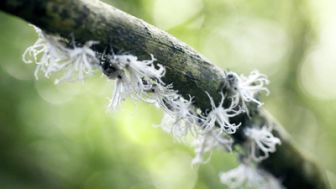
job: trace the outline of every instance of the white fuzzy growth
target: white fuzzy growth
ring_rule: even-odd
[[[234,169],[224,173],[220,173],[220,179],[223,184],[227,185],[229,189],[284,189],[283,187],[278,180],[269,174],[263,171],[258,169],[252,165],[241,164],[236,168]]]
[[[213,129],[205,133],[200,134],[193,142],[193,143],[195,147],[195,152],[196,154],[192,161],[192,164],[195,165],[203,163],[205,163],[210,159],[211,153],[212,150],[218,147],[221,147],[228,151],[232,150],[233,139],[229,136],[223,133],[221,135],[219,129]],[[206,156],[206,154],[210,154],[209,155],[208,159],[203,157]]]
[[[23,54],[23,61],[26,63],[36,63],[35,76],[37,80],[39,72],[43,73],[45,77],[49,78],[50,75],[57,72],[62,72],[61,77],[55,81],[56,84],[67,80],[83,80],[87,74],[91,74],[94,68],[98,66],[99,62],[96,57],[95,53],[90,47],[98,42],[91,41],[87,42],[84,46],[80,47],[75,46],[71,48],[66,47],[63,39],[59,37],[46,34],[40,29],[35,27],[35,29],[38,34],[38,40],[31,46],[27,48]]]
[[[246,105],[247,102],[253,102],[257,104],[258,106],[262,106],[260,105],[264,104],[257,99],[257,95],[262,92],[266,92],[267,96],[269,94],[269,90],[265,87],[269,82],[266,76],[262,74],[261,74],[257,71],[253,71],[247,77],[243,75],[239,75],[233,72],[229,72],[227,75],[227,78],[230,78],[231,81],[229,81],[232,86],[231,85],[232,89],[237,93],[233,96],[233,101],[240,102],[242,103],[242,107],[247,113],[248,111]]]
[[[186,100],[175,93],[169,94],[169,99],[166,98],[163,103],[166,110],[166,113],[163,118],[160,127],[165,131],[173,135],[175,138],[180,139],[191,133],[195,138],[193,141],[196,155],[192,162],[193,165],[202,163],[206,163],[209,158],[213,149],[219,147],[221,147],[228,151],[231,151],[231,147],[233,140],[228,134],[234,133],[239,126],[230,123],[228,118],[238,114],[240,112],[233,109],[238,104],[232,104],[227,110],[222,106],[224,102],[224,96],[222,96],[222,100],[217,108],[210,96],[209,96],[213,109],[206,118],[196,113],[195,109],[192,104],[192,98]],[[219,127],[215,126],[217,123]],[[207,154],[209,157],[205,158]]]
[[[161,123],[157,126],[159,127],[166,132],[172,135],[176,140],[180,141],[184,141],[184,138],[189,134],[196,137],[199,132],[198,127],[184,119],[179,119],[176,117],[166,113],[163,117]]]
[[[125,98],[126,97],[134,93],[134,89],[133,89],[130,81],[129,78],[127,78],[124,71],[122,70],[121,70],[117,72],[119,72],[120,77],[121,78],[116,80],[115,88],[114,89],[112,98],[110,100],[108,107],[114,111]]]
[[[36,63],[37,65],[35,72],[36,79],[38,79],[38,72],[44,72],[45,77],[49,77],[50,73],[56,72],[60,70],[60,65],[57,63],[64,60],[67,58],[66,50],[63,44],[59,42],[60,38],[53,36],[46,35],[43,31],[36,27],[34,27],[38,35],[37,41],[31,46],[27,48],[23,54],[22,58],[25,63]]]
[[[174,136],[175,138],[180,139],[185,136],[189,134],[196,136],[200,133],[200,126],[197,124],[202,121],[200,120],[203,119],[195,114],[194,108],[192,104],[192,99],[186,101],[183,97],[179,97],[175,99],[166,99],[163,103],[168,106],[166,108],[166,112],[164,116],[160,125],[161,128]]]
[[[224,108],[223,106],[225,98],[225,97],[222,93],[221,95],[222,97],[220,102],[218,106],[216,106],[211,96],[207,93],[208,97],[209,97],[212,108],[211,112],[208,114],[204,122],[202,127],[205,131],[213,129],[216,125],[216,124],[220,127],[220,131],[228,134],[232,134],[235,133],[238,128],[239,128],[240,124],[236,124],[230,123],[229,118],[233,117],[241,113],[240,110],[235,110],[238,104],[237,105],[236,101],[231,101],[231,103],[229,107],[228,108]]]
[[[261,161],[269,157],[269,153],[272,153],[276,151],[276,145],[280,145],[281,143],[280,139],[276,137],[271,133],[272,129],[265,126],[261,128],[245,128],[244,133],[249,139],[250,148],[251,152],[251,157],[256,161]]]
[[[111,100],[109,107],[115,110],[122,100],[129,96],[136,99],[146,99],[149,93],[155,86],[164,84],[161,79],[165,75],[165,70],[163,66],[159,65],[154,66],[154,61],[157,60],[153,57],[149,60],[138,60],[136,56],[130,55],[114,55],[109,57],[110,64],[117,70],[112,74],[108,76],[112,79],[117,79],[116,86],[113,97]]]
[[[165,112],[172,115],[175,110],[176,112],[176,107],[178,107],[177,103],[179,103],[180,95],[178,95],[176,91],[172,89],[172,85],[165,86],[158,84],[159,85],[154,85],[150,91],[149,91],[144,100],[149,103],[155,104],[158,107],[163,109],[164,111]]]
[[[93,70],[97,68],[99,64],[99,60],[96,58],[96,54],[95,53],[90,47],[95,44],[97,44],[97,42],[93,41],[88,41],[81,47],[74,46],[73,49],[66,49],[67,51],[68,58],[60,64],[62,68],[59,68],[65,72],[63,76],[55,81],[56,85],[57,84],[64,81],[83,80],[84,80],[87,75],[91,75],[93,72]]]
[[[181,96],[176,99],[167,99],[166,102],[169,106],[167,113],[175,117],[177,122],[178,121],[183,120],[183,119],[191,124],[196,124],[198,123],[198,119],[200,119],[196,114],[194,110],[194,108],[192,104],[192,98],[191,98],[188,100],[185,99]]]

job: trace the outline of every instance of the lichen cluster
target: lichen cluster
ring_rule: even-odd
[[[36,79],[41,72],[46,77],[56,73],[62,76],[55,80],[56,84],[65,81],[81,80],[98,70],[102,71],[108,78],[116,81],[114,93],[108,106],[114,110],[127,97],[151,103],[162,109],[165,114],[159,127],[179,140],[187,136],[192,136],[196,155],[192,161],[193,165],[207,162],[213,150],[219,148],[232,152],[234,141],[232,137],[239,129],[243,129],[243,133],[246,139],[246,145],[242,145],[245,153],[239,154],[241,163],[239,167],[233,170],[220,174],[220,180],[230,188],[281,188],[277,179],[257,168],[256,164],[267,158],[269,154],[276,151],[276,145],[282,144],[280,140],[272,134],[272,127],[268,125],[257,127],[253,125],[245,125],[243,128],[241,123],[232,123],[231,119],[241,114],[249,114],[248,104],[255,103],[258,108],[263,105],[257,96],[262,92],[270,93],[266,87],[268,83],[267,77],[254,70],[249,76],[239,75],[233,72],[228,72],[223,75],[223,79],[228,83],[228,87],[231,93],[227,94],[221,93],[221,101],[216,103],[208,92],[204,91],[208,96],[210,109],[205,112],[194,106],[192,95],[187,100],[173,88],[173,83],[164,83],[162,79],[166,72],[165,67],[155,62],[155,58],[152,54],[150,60],[139,60],[136,56],[129,54],[116,54],[112,52],[100,54],[95,52],[92,47],[99,42],[89,41],[82,46],[65,40],[63,38],[47,34],[40,29],[36,28],[39,37],[37,41],[23,53],[23,59],[24,63],[33,63],[37,65],[35,73]]]

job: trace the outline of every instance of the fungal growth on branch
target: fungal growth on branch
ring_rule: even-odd
[[[106,64],[109,64],[103,66],[104,71],[110,79],[116,79],[116,85],[113,97],[109,106],[109,107],[115,110],[122,100],[129,96],[135,99],[146,99],[146,95],[148,91],[152,90],[154,86],[164,84],[161,80],[165,73],[165,69],[160,65],[155,66],[154,63],[155,59],[152,55],[152,60],[147,60],[139,61],[136,56],[130,55],[106,55],[108,59]]]
[[[258,99],[258,94],[259,94],[264,91],[267,95],[271,92],[265,87],[269,82],[266,76],[262,74],[255,70],[255,71],[250,72],[252,73],[248,76],[240,75],[240,77],[237,73],[231,72],[226,73],[226,78],[233,93],[232,97],[232,101],[236,103],[241,103],[241,109],[247,113],[249,113],[247,105],[247,103],[254,103],[258,105],[258,107],[262,106],[263,103]]]
[[[248,163],[241,163],[238,167],[229,171],[224,173],[220,173],[220,181],[231,189],[283,189],[283,188],[280,183],[280,181],[276,179],[266,172],[255,167],[255,165]]]
[[[48,78],[53,74],[62,75],[54,81],[57,84],[64,81],[82,80],[91,75],[97,70],[102,72],[110,79],[116,82],[114,93],[108,107],[115,110],[126,97],[151,103],[163,110],[165,114],[159,127],[179,140],[189,136],[193,137],[196,156],[192,161],[193,166],[210,160],[213,149],[222,149],[228,152],[235,152],[240,158],[240,166],[233,170],[220,174],[220,181],[231,188],[282,188],[279,180],[257,168],[257,164],[268,157],[272,153],[276,151],[276,146],[281,144],[280,140],[272,134],[272,127],[267,125],[260,127],[231,122],[233,118],[242,114],[249,114],[248,104],[255,103],[258,109],[262,104],[258,97],[261,92],[270,93],[265,86],[268,82],[267,77],[254,70],[249,76],[239,75],[233,72],[228,72],[223,75],[223,79],[227,82],[230,93],[226,94],[220,92],[221,98],[220,102],[215,102],[211,95],[206,91],[203,92],[208,96],[210,109],[203,111],[193,104],[193,95],[186,99],[174,88],[174,83],[164,83],[163,78],[167,70],[155,60],[155,54],[148,60],[139,60],[137,56],[130,54],[116,54],[112,52],[98,53],[92,47],[99,42],[89,41],[84,44],[76,44],[75,41],[70,42],[60,37],[47,34],[40,29],[36,28],[39,39],[23,53],[23,59],[24,63],[36,63],[35,78],[41,73]],[[241,129],[247,144],[243,146],[243,152],[234,149],[236,144],[232,136]]]
[[[269,126],[265,126],[261,128],[252,127],[246,128],[245,128],[244,132],[247,137],[249,138],[248,143],[249,146],[250,144],[250,154],[253,160],[257,161],[258,162],[263,160],[269,157],[269,153],[272,153],[276,151],[276,145],[282,144],[281,143],[281,142],[277,137],[273,136],[272,132],[272,128],[268,127]]]
[[[34,27],[36,32],[38,33],[38,40],[31,46],[27,48],[23,55],[23,61],[26,63],[36,63],[35,78],[38,79],[38,75],[41,71],[48,79],[50,75],[56,73],[60,73],[63,75],[61,77],[55,80],[55,84],[65,81],[82,80],[88,75],[92,74],[94,69],[99,67],[99,60],[97,59],[96,54],[90,47],[98,42],[93,41],[89,41],[81,47],[76,46],[73,41],[72,48],[65,47],[67,41],[57,36],[48,35],[38,28]]]

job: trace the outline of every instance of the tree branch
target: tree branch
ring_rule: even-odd
[[[112,46],[116,51],[128,52],[139,57],[141,59],[148,59],[150,54],[153,54],[160,64],[165,66],[167,71],[164,79],[165,83],[172,83],[175,89],[186,98],[190,95],[194,97],[194,105],[204,110],[209,109],[209,100],[205,92],[206,91],[218,102],[220,99],[220,94],[226,82],[223,76],[223,72],[217,68],[191,48],[170,35],[148,24],[141,20],[99,1],[91,0],[0,0],[0,10],[19,17],[33,24],[50,33],[59,35],[71,41],[74,35],[77,42],[84,43],[91,40],[100,41],[95,50],[102,52]],[[278,147],[276,152],[271,154],[269,158],[261,162],[259,166],[281,180],[285,187],[289,189],[327,189],[329,187],[324,174],[320,169],[315,162],[309,159],[295,148],[294,145],[285,134],[277,129],[274,134],[282,140],[282,145]],[[267,123],[279,128],[282,126],[274,122],[272,118],[263,111],[251,106],[249,108],[251,113],[251,117],[243,115],[233,118],[232,122],[242,123],[242,127],[249,125],[261,125]],[[238,132],[233,136],[237,143],[242,143],[245,139],[242,134]]]

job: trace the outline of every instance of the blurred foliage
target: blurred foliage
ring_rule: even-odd
[[[98,74],[84,82],[69,83],[55,86],[52,80],[41,79],[36,81],[33,77],[34,66],[22,64],[21,55],[25,48],[34,42],[37,36],[28,24],[16,18],[0,13],[0,145],[0,188],[8,189],[71,188],[99,189],[116,188],[145,189],[189,189],[225,188],[219,183],[218,172],[230,169],[237,164],[234,156],[215,151],[209,164],[193,168],[190,163],[194,151],[187,145],[178,143],[168,135],[153,126],[159,124],[162,112],[150,105],[127,100],[117,112],[106,111],[109,95],[112,94],[113,83]],[[244,73],[257,69],[270,76],[271,83],[270,87],[272,94],[265,98],[265,106],[284,126],[299,147],[319,162],[321,166],[328,169],[328,176],[332,184],[336,186],[336,149],[336,129],[335,125],[336,103],[336,29],[335,12],[333,8],[336,4],[333,0],[295,0],[256,0],[252,1],[246,0],[107,0],[105,1],[119,8],[167,31],[196,49],[220,67]]]

